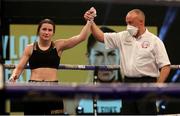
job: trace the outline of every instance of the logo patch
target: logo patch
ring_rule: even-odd
[[[145,41],[141,44],[142,48],[148,48],[150,46],[150,42],[149,41]]]

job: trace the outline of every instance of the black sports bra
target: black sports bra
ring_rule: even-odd
[[[41,50],[39,47],[37,42],[35,42],[33,46],[33,50],[32,54],[29,59],[29,63],[30,69],[43,68],[53,68],[58,69],[60,61],[60,57],[58,55],[56,48],[55,49],[54,44],[55,43],[51,42],[51,46],[46,50]]]

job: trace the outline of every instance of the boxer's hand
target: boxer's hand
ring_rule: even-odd
[[[93,7],[91,7],[90,10],[90,12],[94,18],[97,16],[96,9]]]
[[[17,78],[17,76],[13,76],[13,75],[9,78],[8,82],[16,82]]]
[[[84,15],[85,20],[93,21],[96,16],[97,16],[96,11],[97,10],[93,7],[91,7],[90,10],[86,11]]]

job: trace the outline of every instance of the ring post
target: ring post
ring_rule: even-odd
[[[94,116],[97,116],[97,101],[96,96],[97,95],[93,96],[93,110]],[[94,76],[93,80],[93,84],[96,85],[97,83],[98,75],[99,67],[97,66],[95,66]]]

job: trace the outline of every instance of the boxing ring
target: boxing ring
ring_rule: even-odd
[[[107,84],[103,83],[89,84],[71,84],[73,85],[61,84],[54,85],[43,83],[37,83],[39,84],[31,83],[33,84],[27,83],[10,83],[6,82],[5,87],[6,92],[10,95],[12,93],[16,93],[16,92],[24,94],[28,91],[32,90],[39,91],[49,91],[60,95],[66,97],[70,97],[70,95],[75,94],[80,94],[99,95],[107,98],[106,94],[110,95],[108,97],[131,98],[131,94],[135,95],[136,96],[149,93],[149,92],[153,92],[157,94],[157,95],[166,94],[170,94],[178,96],[180,95],[180,84],[170,83],[140,83],[136,84],[128,83],[115,83]],[[66,70],[117,70],[120,68],[119,65],[101,65],[97,66],[89,65],[79,65],[61,64],[60,66],[59,64],[59,69]],[[15,65],[10,65],[4,64],[4,68],[7,69],[13,69],[17,66]],[[180,69],[180,65],[170,65],[171,69]],[[29,69],[29,66],[26,66],[25,69]],[[134,95],[133,98],[135,98]]]
[[[126,84],[122,83],[116,84],[98,84],[94,85],[92,84],[84,85],[80,84],[82,85],[75,84],[77,85],[63,85],[65,84],[59,85],[61,84],[57,85],[37,84],[27,84],[23,83],[25,84],[7,84],[6,88],[5,89],[8,95],[11,97],[18,97],[28,92],[29,91],[48,92],[52,92],[55,94],[65,97],[72,97],[77,94],[83,94],[95,96],[100,96],[104,98],[134,98],[132,99],[137,98],[142,95],[148,94],[149,93],[153,93],[157,95],[169,95],[176,96],[180,97],[180,84],[175,84],[171,83],[167,84],[153,84],[149,83],[139,84]]]
[[[37,83],[12,83],[6,82],[5,85],[5,93],[7,97],[11,99],[18,98],[25,95],[30,91],[35,91],[39,93],[42,93],[47,92],[52,93],[57,96],[60,96],[64,98],[74,98],[75,95],[82,96],[87,95],[92,96],[95,100],[99,98],[112,99],[117,99],[121,98],[126,99],[137,99],[141,97],[150,93],[156,94],[156,98],[161,98],[161,96],[166,95],[171,96],[175,96],[180,99],[180,84],[174,83],[103,83],[83,84],[53,84],[49,84],[45,82]],[[60,66],[59,64],[59,69],[66,70],[93,70],[97,71],[102,70],[118,70],[120,69],[119,65],[101,65],[97,66],[89,65],[77,65],[61,64]],[[13,69],[17,66],[15,65],[8,65],[4,64],[4,68],[7,69]],[[180,65],[170,65],[171,69],[180,69]],[[96,111],[96,101],[94,101],[95,108],[94,108]],[[29,69],[29,65],[24,68]],[[98,77],[93,77],[96,78]]]

